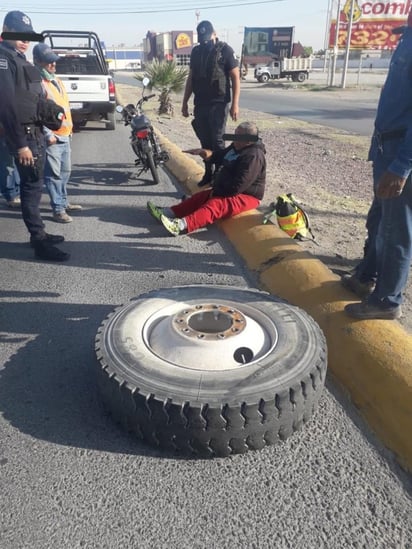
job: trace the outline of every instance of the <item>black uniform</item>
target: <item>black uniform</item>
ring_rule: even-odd
[[[202,147],[213,151],[226,148],[222,136],[225,130],[228,112],[228,108],[231,98],[229,72],[238,65],[233,49],[227,43],[210,41],[194,47],[191,54],[190,65],[192,76],[192,88],[194,96],[194,114],[193,127]]]
[[[0,111],[0,121],[5,131],[7,144],[12,155],[16,156],[16,164],[20,177],[21,206],[23,219],[30,233],[32,241],[42,241],[46,236],[39,208],[43,185],[42,174],[44,145],[41,130],[31,122],[37,118],[38,98],[43,95],[40,71],[27,61],[24,55],[18,52],[8,42],[0,42],[0,88],[1,92]],[[34,165],[30,166],[23,165],[18,162],[18,149],[28,146],[31,150],[34,158]]]

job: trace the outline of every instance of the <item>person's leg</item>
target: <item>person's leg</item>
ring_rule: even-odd
[[[392,199],[381,199],[375,198],[372,213],[368,217],[369,226],[368,247],[364,260],[360,264],[359,276],[376,273],[376,287],[364,303],[347,305],[344,310],[351,316],[358,318],[398,318],[401,313],[402,293],[407,281],[412,257],[412,185],[410,176],[400,196]],[[380,177],[396,156],[399,145],[398,141],[393,140],[384,144],[383,149],[374,159],[374,178],[375,192]]]
[[[367,245],[365,249],[364,256],[360,263],[356,266],[355,273],[356,278],[362,283],[368,282],[376,279],[377,270],[376,257],[376,241],[382,214],[382,201],[375,196],[368,212],[366,224],[367,232]],[[385,170],[387,163],[380,154],[373,163],[373,179],[375,188],[379,179]]]
[[[371,302],[381,303],[386,306],[398,306],[403,302],[402,293],[407,283],[412,257],[412,188],[411,177],[409,177],[401,195],[391,199],[381,200],[382,213],[376,240],[377,272],[377,278],[376,287],[370,298]]]
[[[38,143],[35,136],[28,142],[35,160],[33,166],[24,166],[16,161],[20,178],[20,194],[23,220],[30,234],[30,242],[34,248],[36,257],[47,260],[56,261],[64,261],[69,259],[70,255],[57,248],[53,245],[64,240],[62,236],[49,235],[45,232],[45,228],[40,213],[40,203],[43,185],[43,173],[44,161],[42,156],[43,150],[41,143]]]
[[[213,120],[214,116],[213,112],[213,105],[197,105],[194,109],[194,117],[192,124],[194,130],[200,142],[202,148],[211,150],[215,150],[215,141],[213,137],[213,127],[214,125]],[[202,187],[210,184],[212,180],[214,171],[214,166],[212,162],[206,160],[204,162],[205,172],[201,180],[199,181],[198,186]]]
[[[44,225],[40,213],[39,205],[41,199],[43,183],[41,176],[42,166],[42,159],[37,157],[33,166],[24,166],[17,163],[20,179],[20,191],[22,215],[25,224],[31,236],[31,240],[39,240],[43,239],[45,234]]]
[[[13,157],[10,153],[4,138],[0,136],[0,191],[2,195],[8,203],[12,203],[18,199],[18,203],[20,200],[19,196],[20,194],[20,181],[17,169]]]
[[[174,215],[178,218],[182,218],[194,212],[204,204],[209,198],[211,191],[209,190],[205,190],[194,194],[181,202],[177,204],[170,207]]]
[[[244,194],[240,194],[232,197],[211,197],[205,202],[193,213],[184,216],[188,232],[194,231],[209,224],[213,224],[216,220],[231,217],[245,211],[256,208],[260,202],[257,198]]]
[[[194,117],[192,121],[192,126],[196,135],[200,142],[201,147],[207,149],[213,150],[213,140],[211,135],[210,116],[210,105],[196,105],[194,108]]]
[[[64,143],[58,143],[47,146],[46,151],[44,171],[44,182],[50,198],[50,203],[54,214],[64,214],[67,203],[67,193],[65,187],[65,182],[62,161],[64,153]]]
[[[211,105],[209,113],[209,122],[210,132],[211,146],[211,150],[223,150],[226,145],[223,139],[223,134],[225,133],[227,120],[229,109],[229,105],[226,103],[216,103]]]

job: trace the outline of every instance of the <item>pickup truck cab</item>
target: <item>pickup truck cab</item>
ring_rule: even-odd
[[[109,72],[104,53],[99,39],[96,33],[85,31],[72,31],[44,30],[42,34],[45,40],[59,57],[56,66],[56,74],[63,82],[69,97],[72,116],[75,130],[85,125],[89,121],[102,121],[107,130],[115,130],[115,86],[113,78]]]

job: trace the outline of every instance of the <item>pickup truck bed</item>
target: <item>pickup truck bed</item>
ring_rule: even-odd
[[[109,74],[103,51],[96,33],[81,31],[59,31],[47,30],[42,33],[56,54],[60,56],[56,64],[56,73],[63,82],[69,97],[74,125],[76,129],[84,125],[90,120],[102,121],[108,129],[115,130],[115,87],[113,79]],[[75,41],[84,42],[82,46],[70,44]]]

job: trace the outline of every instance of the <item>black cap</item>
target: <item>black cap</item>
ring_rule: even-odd
[[[212,24],[208,21],[203,21],[198,24],[197,29],[198,41],[201,42],[206,42],[210,40],[211,40],[212,36],[215,31]]]

